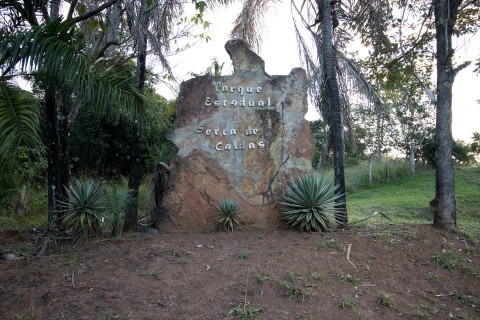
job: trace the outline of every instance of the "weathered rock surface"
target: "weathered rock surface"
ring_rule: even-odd
[[[218,202],[226,197],[236,199],[240,204],[242,225],[260,228],[278,227],[282,224],[278,207],[276,203],[291,179],[311,168],[314,146],[308,123],[304,118],[307,108],[307,87],[305,70],[295,67],[288,76],[270,76],[265,72],[263,60],[253,52],[240,40],[230,40],[225,46],[233,62],[234,75],[219,77],[206,76],[198,77],[182,83],[177,104],[175,129],[170,138],[180,150],[172,165],[168,188],[163,201],[164,218],[160,226],[161,231],[214,231],[219,214]]]

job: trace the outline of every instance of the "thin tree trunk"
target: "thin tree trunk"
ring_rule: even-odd
[[[47,193],[48,221],[54,224],[57,222],[57,207],[58,193],[60,189],[59,180],[59,162],[58,164],[59,154],[57,138],[57,128],[56,105],[56,101],[54,87],[53,85],[47,85],[45,92],[45,99],[47,142],[47,181],[48,189]]]
[[[60,189],[58,193],[59,197],[64,199],[67,197],[66,188],[68,188],[70,179],[69,154],[68,149],[68,137],[69,133],[68,128],[68,114],[66,102],[65,95],[60,95],[57,100],[57,132],[59,149],[59,183]]]
[[[139,204],[138,200],[139,190],[142,178],[141,157],[141,126],[140,109],[143,103],[140,100],[135,111],[133,129],[133,138],[131,154],[131,162],[128,185],[133,191],[133,196],[134,200],[129,207],[125,225],[125,230],[128,231],[136,230],[137,226],[138,212]],[[136,69],[136,82],[137,88],[142,94],[145,88],[147,44],[147,37],[146,32],[149,22],[149,17],[147,7],[147,0],[142,0],[139,18],[142,30],[144,30],[142,36],[139,37],[138,46],[138,53]]]
[[[47,153],[47,208],[48,220],[50,224],[54,225],[59,223],[57,218],[58,210],[58,204],[59,192],[61,192],[61,182],[59,176],[59,148],[57,132],[56,87],[54,83],[48,83],[48,79],[46,79],[47,84],[45,91],[45,111],[46,121]],[[52,0],[50,3],[50,19],[54,19],[59,16],[60,2],[59,0]]]
[[[382,159],[382,153],[384,134],[384,123],[383,114],[379,114],[378,116],[377,114],[377,146],[378,160],[377,158],[378,163],[381,163]]]
[[[18,198],[15,207],[14,211],[17,216],[25,212],[27,208],[25,199],[26,197],[26,192],[27,188],[25,184],[18,190]]]
[[[437,81],[436,144],[437,144],[435,165],[436,171],[436,205],[434,219],[434,226],[452,232],[456,231],[456,208],[453,165],[452,154],[452,88],[455,75],[453,70],[451,58],[453,54],[452,43],[452,34],[458,12],[458,8],[463,0],[433,0],[435,20],[436,34]]]
[[[370,154],[369,165],[369,185],[372,186],[373,182],[373,164],[374,160],[375,152],[372,152],[371,156]]]
[[[413,176],[415,172],[415,145],[412,143],[410,143],[409,158],[410,172],[410,176]]]
[[[329,95],[332,112],[333,151],[334,155],[334,176],[335,184],[339,186],[337,192],[340,196],[337,207],[342,213],[337,217],[340,223],[340,227],[345,227],[348,222],[346,203],[344,169],[344,134],[342,114],[340,103],[339,89],[335,69],[335,58],[333,48],[331,0],[319,0],[319,12],[323,13],[322,26],[323,50],[324,62],[326,74],[327,91]]]
[[[388,181],[390,178],[390,170],[389,161],[387,157],[386,162],[386,177]]]
[[[356,170],[354,173],[354,181],[353,183],[354,191],[357,191],[358,189],[358,173]]]

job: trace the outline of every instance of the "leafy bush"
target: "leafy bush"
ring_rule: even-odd
[[[67,190],[67,199],[61,203],[62,208],[60,213],[63,213],[63,222],[69,228],[71,228],[76,242],[88,240],[92,236],[96,236],[106,231],[111,232],[114,236],[122,229],[125,215],[128,205],[132,200],[132,194],[131,190],[119,191],[114,186],[109,192],[101,185],[91,180],[84,181],[76,180]]]
[[[236,218],[239,208],[239,204],[236,200],[228,198],[221,200],[219,204],[219,208],[221,212],[220,217],[217,221],[217,225],[222,227],[224,231],[229,231],[227,230],[233,231],[235,227],[240,224]]]
[[[13,205],[19,188],[17,179],[11,174],[6,173],[2,173],[0,176],[0,207],[14,206]]]
[[[282,219],[286,221],[287,225],[308,231],[328,231],[333,229],[339,224],[336,217],[340,212],[336,207],[336,201],[340,197],[335,193],[338,187],[334,186],[332,182],[328,181],[319,172],[315,171],[314,172],[303,175],[291,183],[291,187],[287,187],[286,191],[282,198],[283,201],[279,202],[281,206]]]

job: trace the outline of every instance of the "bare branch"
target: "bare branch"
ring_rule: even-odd
[[[91,11],[85,14],[74,18],[70,20],[73,24],[86,20],[96,15],[105,9],[116,3],[119,0],[111,0],[107,2]]]
[[[465,62],[456,67],[453,71],[454,72],[454,76],[455,78],[457,74],[462,70],[467,67],[471,64],[471,61],[465,61]]]
[[[72,19],[73,14],[76,6],[78,2],[78,0],[72,0],[67,16],[67,20],[70,19]]]

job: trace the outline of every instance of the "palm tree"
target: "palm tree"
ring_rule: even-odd
[[[115,72],[86,53],[85,44],[79,36],[77,24],[91,18],[113,4],[115,0],[109,1],[81,15],[74,17],[73,12],[77,2],[73,2],[65,19],[57,17],[58,13],[56,6],[52,6],[50,16],[45,3],[26,0],[25,5],[8,3],[2,5],[1,10],[10,14],[12,24],[2,27],[0,45],[0,66],[3,70],[3,76],[16,70],[33,75],[36,84],[44,93],[45,112],[47,119],[48,197],[48,213],[49,221],[54,222],[58,211],[58,201],[64,193],[69,181],[68,148],[68,134],[81,105],[89,101],[94,101],[99,108],[114,105],[129,107],[144,97],[132,86],[131,78],[118,76]],[[43,16],[42,24],[36,20],[37,15]],[[8,28],[15,32],[7,32]]]

